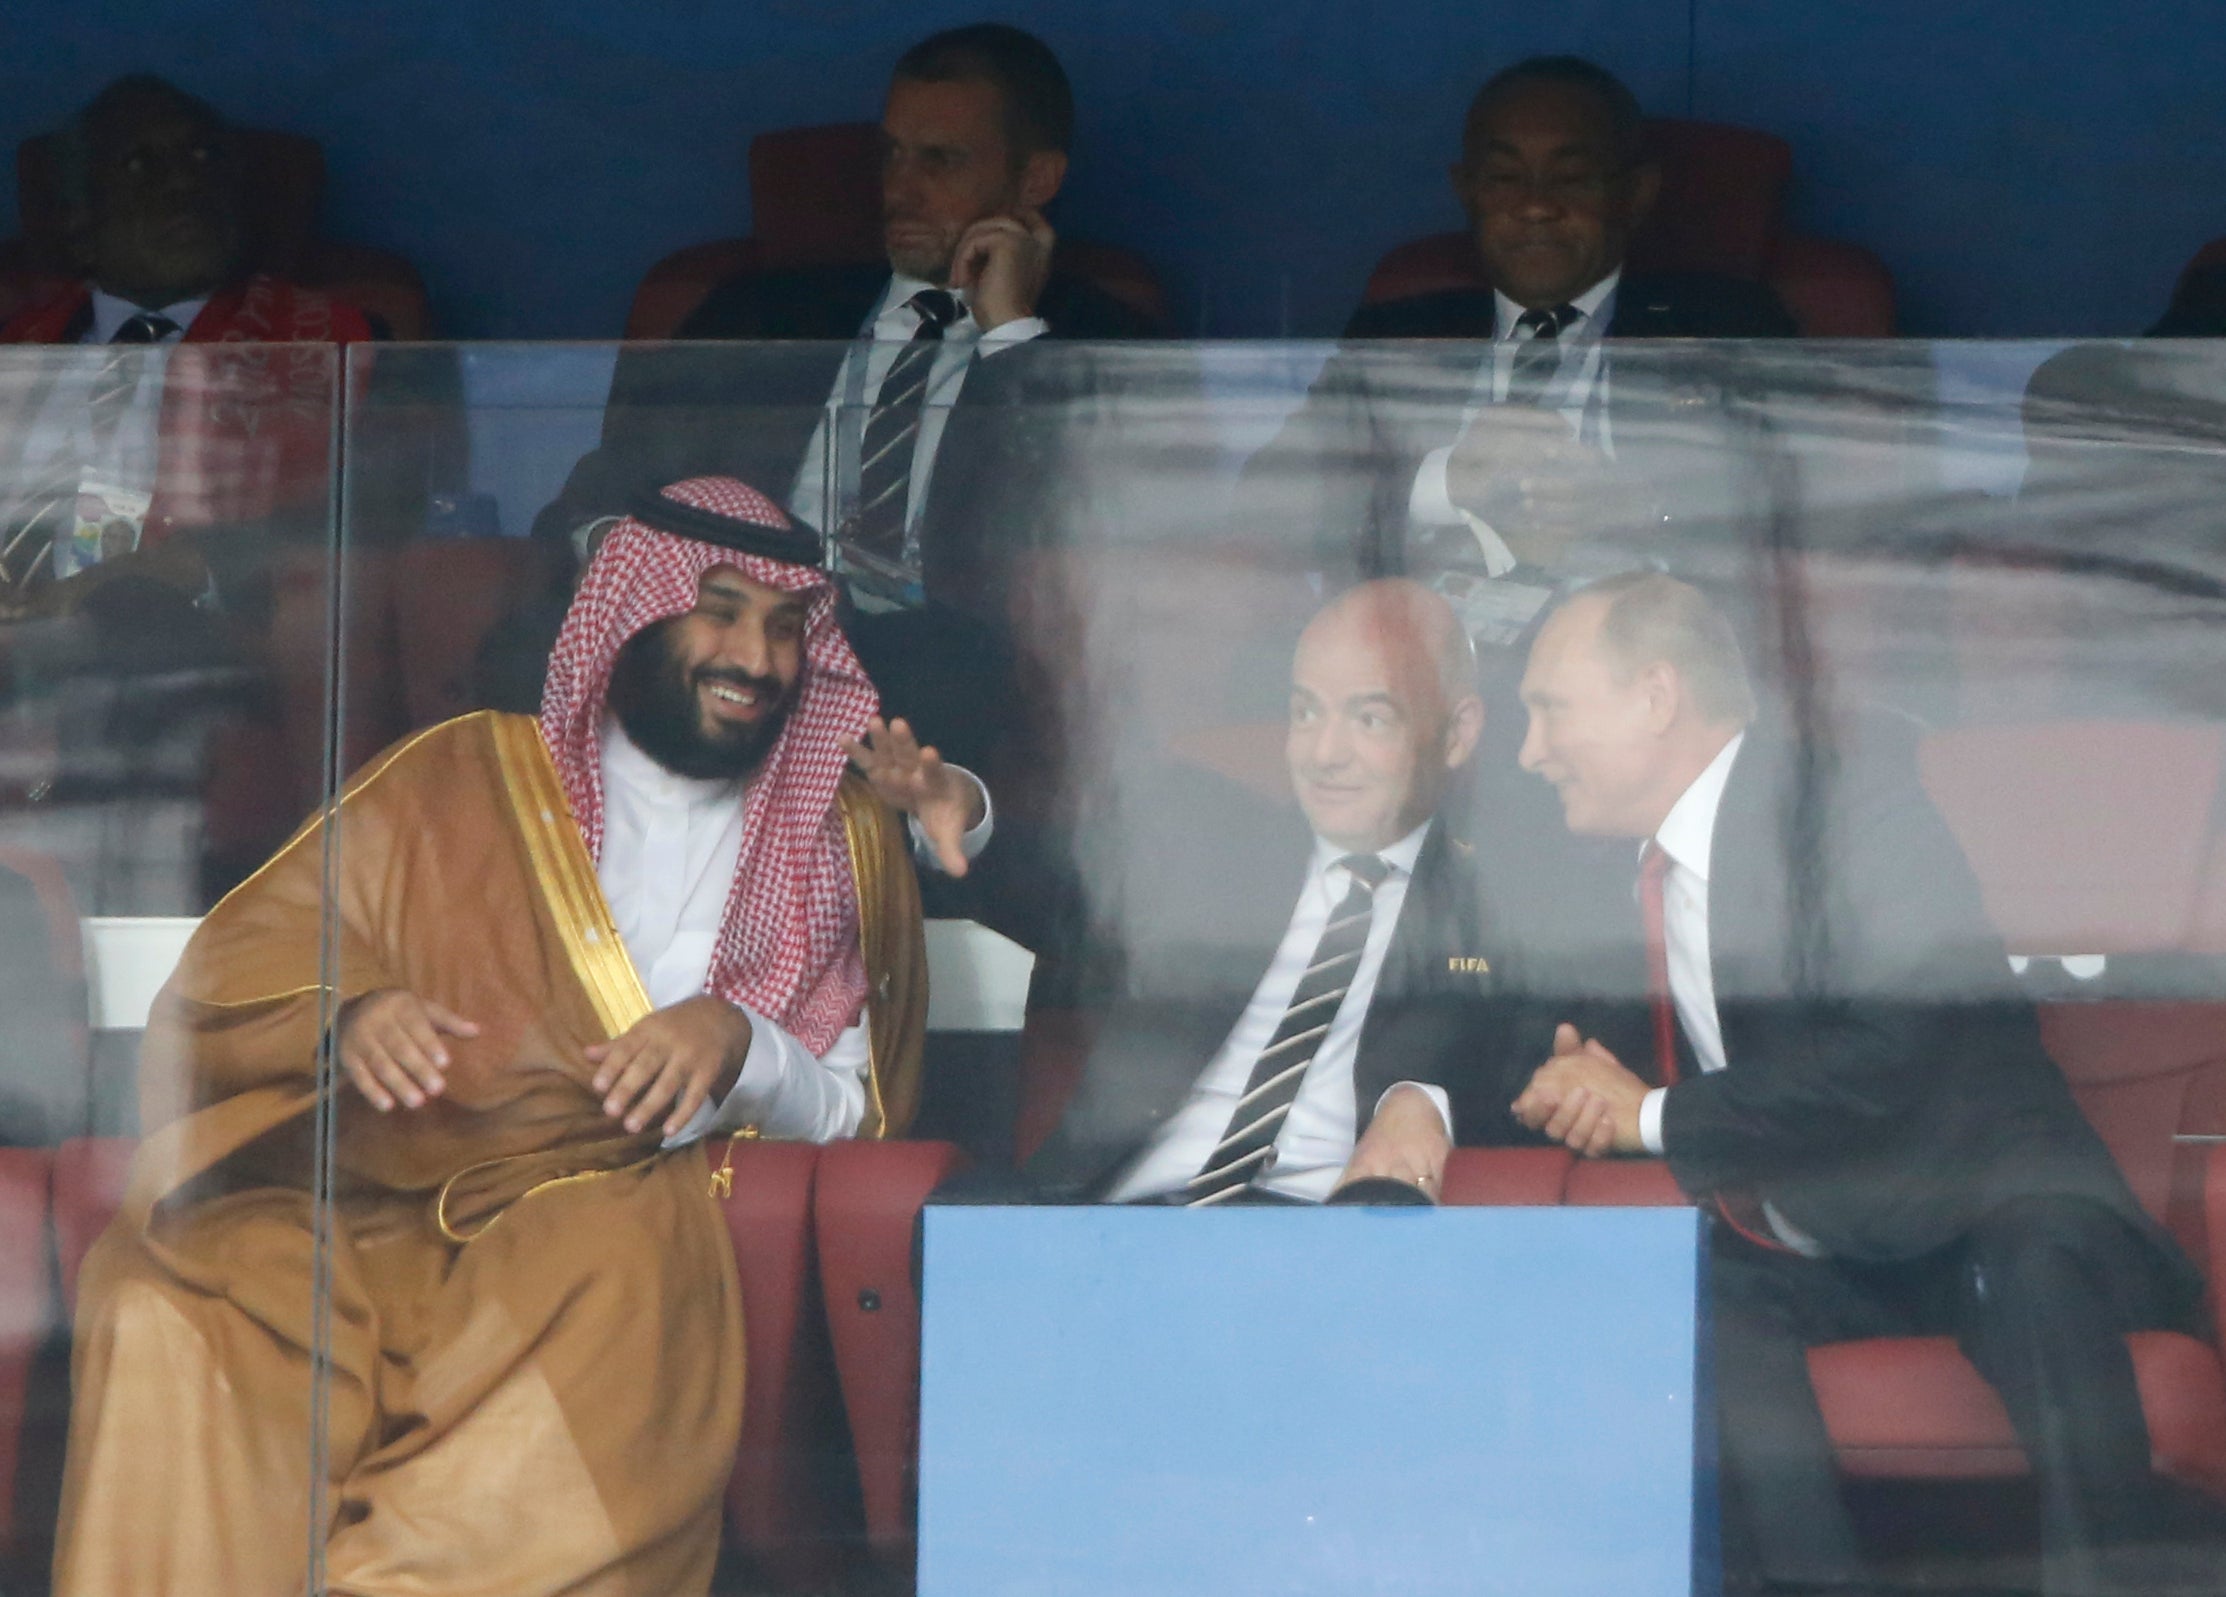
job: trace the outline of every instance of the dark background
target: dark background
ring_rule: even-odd
[[[978,0],[541,0],[9,0],[0,10],[0,141],[50,126],[115,73],[160,70],[244,120],[319,137],[330,163],[327,233],[404,252],[424,271],[444,333],[459,337],[615,338],[640,274],[672,248],[748,229],[743,149],[760,129],[875,116],[890,62],[904,44],[939,26],[995,15],[1041,32],[1067,62],[1081,104],[1076,172],[1056,218],[1070,230],[1143,249],[1166,275],[1182,331],[1215,336],[1334,333],[1384,248],[1458,221],[1443,175],[1468,94],[1495,67],[1534,51],[1583,51],[1627,77],[1653,113],[1729,121],[1779,132],[1795,149],[1794,221],[1874,248],[1897,276],[1907,333],[1935,336],[2127,333],[2154,319],[2187,255],[2226,228],[2226,30],[2216,0],[2056,0],[1491,0],[1367,5],[1326,0],[1024,0],[985,10]],[[13,183],[0,183],[0,228],[13,228]]]

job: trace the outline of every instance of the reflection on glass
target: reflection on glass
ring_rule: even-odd
[[[1732,1574],[2165,1589],[2216,1549],[2217,1225],[2226,1099],[2214,1038],[2226,957],[2219,486],[2226,378],[2208,346],[1600,345],[1529,393],[1503,347],[1445,340],[1272,347],[1050,345],[975,356],[963,403],[885,404],[847,345],[367,349],[347,365],[246,347],[29,352],[0,363],[0,495],[8,529],[0,986],[11,1019],[0,1171],[66,1288],[0,1281],[29,1380],[14,1556],[35,1568],[60,1508],[69,1589],[146,1590],[156,1567],[305,1572],[312,1486],[328,1495],[316,1553],[335,1580],[402,1556],[429,1514],[451,1550],[641,1570],[646,1590],[704,1589],[717,1555],[792,1586],[906,1555],[919,1309],[908,1267],[917,1200],[1295,1207],[1346,1196],[1449,1206],[1685,1202],[1705,1215]],[[842,1015],[780,1018],[798,1074],[747,1117],[763,1137],[677,1153],[602,1114],[589,1051],[703,992],[739,853],[690,896],[709,846],[655,844],[653,816],[702,798],[671,763],[613,786],[600,699],[557,645],[581,605],[746,628],[752,590],[706,599],[705,574],[756,555],[629,565],[647,495],[701,477],[737,478],[830,540],[794,556],[821,671],[855,670],[967,783],[947,852],[891,815],[925,766],[878,731],[835,827],[753,865],[735,903],[833,871],[913,948],[914,908],[991,927],[1034,955],[1023,1038],[934,1032],[919,1076],[886,1015],[922,1001],[887,948],[775,927],[761,953],[813,948],[844,965]],[[437,1103],[383,1113],[316,1073],[325,1023],[390,990],[415,992],[453,1069]],[[165,995],[133,1010],[85,917],[191,917],[252,876],[199,930]],[[639,670],[746,723],[783,696],[781,671],[713,645]],[[373,770],[338,822],[280,849],[339,772]],[[331,1135],[330,1253],[317,1262],[317,1104]],[[1465,1372],[1534,1395],[1539,1377],[1459,1345]],[[535,728],[545,694],[588,715],[558,751]],[[515,1490],[489,1492],[472,1450],[499,1430]],[[66,1413],[58,1337],[78,1333],[78,1400]],[[973,966],[933,971],[936,993],[980,996]],[[96,426],[110,382],[140,407]]]

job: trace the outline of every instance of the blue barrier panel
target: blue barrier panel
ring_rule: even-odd
[[[926,1211],[918,1591],[922,1597],[1229,1597],[1236,1593],[1674,1597],[1718,1589],[1711,1407],[1701,1358],[1699,1216],[1686,1209],[1218,1209],[933,1207]]]

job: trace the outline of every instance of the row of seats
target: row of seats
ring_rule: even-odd
[[[911,1283],[912,1232],[923,1198],[965,1162],[954,1144],[915,1142],[738,1146],[734,1192],[725,1205],[747,1305],[747,1416],[728,1500],[732,1543],[785,1580],[817,1579],[859,1537],[881,1557],[902,1562],[911,1543],[918,1422],[919,1314]],[[2097,721],[1975,727],[1931,735],[1918,750],[1924,776],[1979,871],[1991,916],[2017,957],[2226,953],[2226,854],[2214,826],[2226,738],[2218,725]],[[2226,1008],[2216,1000],[2128,997],[2107,980],[2040,1005],[2044,1038],[2143,1203],[2178,1236],[2207,1273],[2216,1317],[2226,1322]],[[32,1391],[34,1363],[68,1313],[82,1256],[116,1207],[130,1144],[83,1138],[51,1150],[0,1150],[0,1536],[35,1556],[42,1526],[17,1520],[17,1472],[50,1480],[58,1462],[53,1396]],[[2024,1464],[1997,1400],[1946,1340],[1910,1339],[1822,1348],[1810,1361],[1843,1464],[1854,1475],[1927,1479],[2014,1476]],[[2226,1373],[2217,1347],[2157,1334],[2133,1340],[2159,1467],[2226,1497]],[[1467,1204],[1655,1204],[1681,1201],[1662,1166],[1643,1160],[1586,1165],[1550,1150],[1461,1150],[1448,1173],[1446,1201]],[[1023,1155],[1055,1124],[1089,1041],[1085,1016],[1046,1008],[1026,1017],[1018,1147]],[[82,977],[73,916],[59,873],[11,856],[39,887],[55,924],[58,972]]]
[[[1634,244],[1630,260],[1641,269],[1709,271],[1769,285],[1809,337],[1883,337],[1896,331],[1892,280],[1884,264],[1862,247],[1789,230],[1783,213],[1794,160],[1789,143],[1767,132],[1706,122],[1660,119],[1648,124],[1665,173],[1662,202]],[[743,271],[879,261],[879,129],[870,122],[768,131],[751,140],[748,164],[753,230],[749,237],[693,245],[658,262],[639,287],[625,325],[628,339],[669,338],[714,284]],[[315,141],[295,134],[243,129],[251,265],[331,293],[378,317],[396,339],[427,339],[437,331],[421,279],[408,263],[390,253],[319,238],[314,230],[324,183],[323,153]],[[17,150],[21,237],[0,244],[0,316],[55,290],[70,275],[52,139],[39,135]],[[1386,253],[1367,281],[1369,302],[1480,283],[1480,266],[1464,231],[1413,240]],[[1071,238],[1061,243],[1061,264],[1164,327],[1173,325],[1164,289],[1151,265],[1132,251]]]
[[[746,1303],[744,1435],[726,1497],[731,1544],[783,1579],[808,1580],[839,1564],[856,1534],[828,1468],[846,1452],[855,1457],[865,1545],[879,1558],[902,1563],[912,1546],[918,1436],[919,1308],[911,1276],[914,1226],[924,1198],[965,1163],[957,1147],[932,1141],[827,1145],[756,1143],[736,1147],[734,1194],[723,1202]],[[2226,1320],[2226,1032],[2216,1006],[2072,1005],[2047,1007],[2049,1042],[2144,1202],[2178,1234],[2210,1279],[2214,1315]],[[34,1361],[56,1325],[66,1323],[84,1253],[116,1211],[132,1145],[123,1139],[78,1139],[53,1150],[0,1150],[0,1539],[36,1557],[44,1527],[16,1523],[18,1470],[52,1471],[56,1460],[24,1456],[60,1440],[55,1426],[26,1437]],[[2025,1461],[1998,1400],[1947,1337],[1844,1343],[1812,1352],[1810,1367],[1844,1470],[1858,1478],[1975,1479],[2021,1475]],[[2226,1498],[2226,1371],[2218,1348],[2175,1333],[2147,1333],[2130,1338],[2158,1469]],[[1630,1206],[1683,1203],[1665,1168],[1656,1161],[1577,1162],[1561,1149],[1462,1150],[1450,1162],[1444,1201],[1459,1205]]]

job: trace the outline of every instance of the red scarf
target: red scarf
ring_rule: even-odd
[[[551,655],[539,725],[590,853],[599,860],[603,833],[600,733],[610,675],[621,646],[650,625],[693,609],[703,573],[724,565],[784,592],[809,594],[800,692],[784,729],[746,792],[740,856],[706,983],[709,992],[764,1014],[821,1054],[855,1018],[868,990],[859,941],[859,914],[846,833],[835,792],[848,761],[842,744],[861,735],[880,703],[835,618],[835,594],[824,573],[665,533],[629,517],[610,530],[583,578]],[[770,500],[733,478],[697,478],[664,489],[666,498],[736,520],[787,531],[789,519]]]
[[[329,297],[259,273],[241,286],[212,295],[169,357],[158,433],[159,460],[155,491],[141,540],[148,547],[179,530],[254,521],[281,509],[308,509],[330,497],[333,416],[343,362],[331,347],[370,340],[370,328],[361,313]],[[0,343],[49,344],[64,342],[90,309],[90,286],[79,283],[0,326]]]

